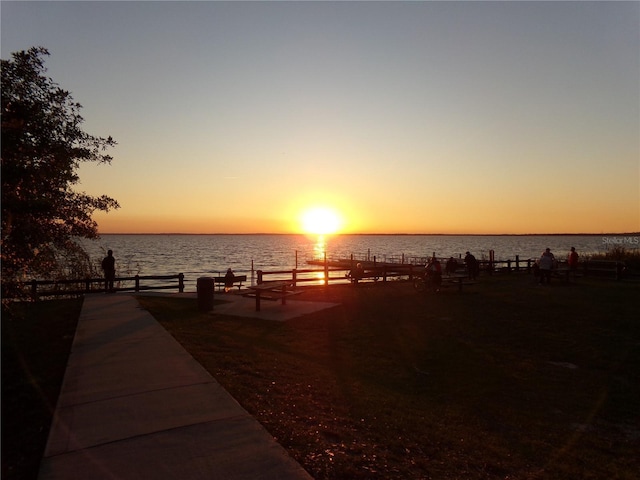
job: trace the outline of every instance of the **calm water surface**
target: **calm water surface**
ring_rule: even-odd
[[[99,240],[86,244],[94,263],[98,264],[108,249],[112,249],[117,260],[118,275],[164,275],[184,273],[187,280],[193,281],[200,276],[223,274],[229,267],[239,274],[250,272],[253,266],[254,270],[290,270],[294,268],[307,268],[307,259],[322,259],[326,251],[328,259],[353,255],[356,259],[375,258],[379,261],[401,261],[403,254],[406,262],[414,258],[430,256],[434,251],[438,257],[463,257],[467,249],[479,259],[488,258],[490,250],[494,250],[496,260],[514,259],[519,254],[520,259],[537,258],[545,248],[549,247],[558,259],[564,259],[572,245],[582,255],[601,252],[621,242],[627,242],[627,247],[639,247],[632,244],[633,239],[599,235],[577,236],[500,236],[412,235],[348,235],[326,236],[285,235],[103,235]]]

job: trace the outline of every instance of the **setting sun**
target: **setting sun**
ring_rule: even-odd
[[[301,220],[302,229],[305,233],[316,234],[332,234],[338,232],[342,223],[341,219],[337,212],[329,208],[323,207],[317,207],[306,210],[302,215]]]

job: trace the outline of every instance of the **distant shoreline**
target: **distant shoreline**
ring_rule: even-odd
[[[254,233],[183,233],[177,232],[155,233],[117,233],[99,233],[100,236],[115,235],[137,235],[170,236],[283,236],[290,235],[329,236],[456,236],[463,237],[467,236],[504,237],[511,237],[516,236],[527,237],[550,236],[620,236],[631,237],[640,236],[640,232],[628,232],[578,233],[538,233],[516,234],[500,233],[502,234],[491,234],[487,233],[483,234],[473,233],[462,234],[446,233],[348,233],[326,234],[288,233],[262,233],[258,232]]]

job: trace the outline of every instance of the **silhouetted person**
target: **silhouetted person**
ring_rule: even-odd
[[[454,274],[457,269],[457,263],[454,257],[450,257],[447,262],[445,267],[447,274]]]
[[[357,285],[359,280],[363,278],[364,274],[364,270],[361,263],[357,263],[355,268],[350,271],[348,275],[354,285]]]
[[[103,260],[101,265],[104,272],[105,282],[105,290],[108,292],[114,292],[115,268],[115,259],[113,256],[113,251],[108,249],[107,256]]]
[[[568,262],[568,266],[571,274],[575,276],[577,270],[578,264],[578,259],[579,257],[575,249],[575,247],[571,247],[567,262]]]
[[[474,255],[467,251],[465,255],[464,261],[466,265],[469,279],[473,279],[475,280],[478,274],[479,266],[477,261]]]
[[[442,272],[441,265],[437,258],[434,255],[429,262],[426,267],[426,278],[428,282],[432,287],[433,291],[438,292],[442,283]]]
[[[228,268],[228,269],[225,276],[225,292],[230,292],[228,291],[232,290],[235,278],[235,276],[231,268]]]
[[[534,277],[535,280],[536,278],[539,284],[540,271],[539,264],[539,262],[535,261],[532,267],[532,270]]]

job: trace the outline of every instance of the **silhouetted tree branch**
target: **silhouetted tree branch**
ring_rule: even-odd
[[[81,105],[75,102],[69,92],[62,89],[45,75],[44,57],[50,54],[44,47],[34,47],[28,50],[12,53],[12,60],[1,60],[2,196],[2,219],[1,248],[3,297],[10,292],[5,290],[17,281],[30,277],[51,278],[61,271],[60,259],[84,254],[74,239],[98,237],[97,226],[91,215],[97,210],[108,211],[119,207],[116,200],[107,196],[96,197],[74,191],[72,187],[79,182],[77,170],[81,162],[111,163],[112,158],[103,152],[117,144],[113,139],[92,136],[80,129],[83,119],[79,113]]]

